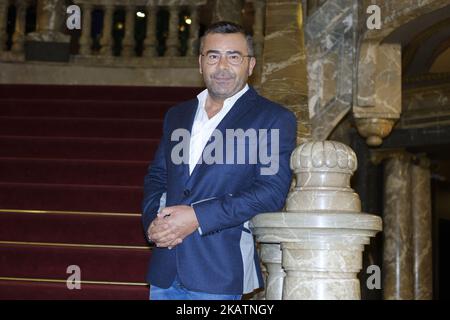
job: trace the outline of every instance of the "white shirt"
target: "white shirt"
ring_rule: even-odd
[[[206,89],[197,95],[197,99],[199,101],[191,132],[191,135],[189,151],[189,174],[191,175],[202,154],[205,147],[212,133],[221,121],[231,109],[235,103],[249,88],[247,83],[244,88],[231,97],[225,99],[221,110],[211,118],[209,118],[205,109],[206,102],[208,95],[208,90]]]

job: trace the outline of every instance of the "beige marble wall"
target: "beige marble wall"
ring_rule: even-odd
[[[433,298],[433,287],[432,282],[433,278],[432,269],[432,223],[431,200],[430,173],[430,163],[428,159],[424,157],[420,157],[417,162],[411,166],[412,217],[413,217],[413,257],[414,263],[413,267],[414,277],[414,298],[417,300],[428,300]]]
[[[267,0],[266,5],[266,22],[263,57],[262,61],[263,67],[260,89],[262,95],[287,107],[296,114],[298,126],[297,138],[299,144],[307,140],[310,136],[310,125],[307,98],[307,80],[306,61],[301,1],[297,0],[279,1],[281,0]]]
[[[241,11],[244,5],[245,0],[213,0],[213,13],[212,22],[221,21],[229,21],[234,22],[240,24],[242,23],[242,16]]]
[[[382,269],[383,275],[383,295],[384,299],[393,300],[414,299],[413,254],[412,240],[413,222],[411,211],[411,190],[410,167],[410,156],[404,153],[399,153],[394,155],[385,162],[384,173],[384,210],[383,214],[384,228],[383,261],[383,265]]]
[[[353,102],[354,80],[356,71],[355,58],[357,46],[357,37],[358,2],[350,0],[329,0],[322,3],[308,16],[305,26],[305,38],[307,46],[308,92],[309,115],[311,119],[312,133],[314,140],[327,140],[332,131],[350,110]]]

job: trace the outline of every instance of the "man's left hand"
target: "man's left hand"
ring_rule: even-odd
[[[158,213],[158,220],[157,227],[152,236],[152,240],[156,243],[158,247],[168,247],[175,242],[176,243],[180,243],[186,237],[195,231],[199,226],[199,224],[193,208],[191,206],[181,205],[166,207]]]

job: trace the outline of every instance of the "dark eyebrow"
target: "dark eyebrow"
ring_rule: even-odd
[[[212,53],[220,53],[220,51],[218,50],[209,50],[205,53],[207,54]]]
[[[243,53],[237,50],[228,50],[230,51],[226,51],[226,53],[231,54],[238,53],[242,55],[243,55]],[[212,53],[219,53],[220,55],[221,51],[217,50],[209,50],[205,53],[207,54]]]

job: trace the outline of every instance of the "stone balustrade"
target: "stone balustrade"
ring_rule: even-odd
[[[73,2],[81,8],[81,31],[77,34],[67,31],[64,18],[67,17],[64,1],[60,0],[8,0],[0,2],[0,60],[9,60],[14,57],[24,60],[25,42],[31,39],[35,41],[69,43],[71,37],[79,37],[78,42],[79,47],[78,52],[74,52],[72,47],[70,62],[82,64],[102,64],[122,66],[147,64],[160,67],[172,66],[182,66],[187,64],[176,58],[183,56],[183,60],[189,64],[196,63],[200,31],[200,13],[201,7],[207,5],[207,0],[76,0]],[[264,38],[263,34],[264,26],[264,0],[248,0],[247,2],[253,3],[255,44],[257,54],[261,54]],[[158,38],[157,30],[158,14],[163,9],[167,14],[168,25],[164,33],[165,40],[163,46]],[[37,12],[36,21],[36,29],[29,34],[25,33],[27,8],[34,6]],[[136,50],[138,44],[135,29],[137,19],[145,19],[145,37],[140,45],[143,50]],[[14,7],[16,12],[14,33],[11,37],[6,28],[9,10]],[[182,51],[180,33],[184,29],[190,29]],[[117,28],[123,31],[123,37],[119,40],[113,35]],[[97,33],[100,27],[100,33],[97,38],[93,39],[94,23]],[[117,17],[118,10],[124,13],[123,18],[118,22]],[[113,50],[117,46],[119,41],[120,50]],[[180,19],[181,15],[185,15],[183,23]],[[204,26],[209,22],[202,21]],[[161,62],[162,58],[168,62]]]
[[[166,49],[163,56],[168,57],[174,57],[181,56],[180,50],[179,27],[179,16],[181,12],[189,12],[189,19],[187,23],[189,26],[189,40],[187,44],[186,56],[194,56],[197,54],[196,41],[199,35],[199,28],[198,13],[199,7],[206,4],[206,0],[171,0],[167,1],[159,0],[130,0],[126,1],[112,0],[75,0],[74,2],[81,7],[84,18],[82,32],[80,39],[80,56],[84,57],[92,55],[96,55],[102,57],[108,57],[113,56],[113,41],[112,32],[114,27],[113,22],[115,10],[122,9],[125,13],[125,20],[121,26],[124,30],[124,36],[122,40],[122,49],[119,55],[125,59],[137,56],[136,52],[135,25],[136,14],[139,14],[138,18],[142,18],[146,17],[146,34],[143,43],[143,51],[142,56],[145,58],[158,56],[157,47],[157,36],[156,31],[157,14],[159,10],[164,9],[168,11],[169,15],[168,31],[166,41]],[[92,23],[91,18],[93,10],[102,10],[104,15],[100,43],[100,49],[98,54],[92,47],[92,42],[91,31]]]

